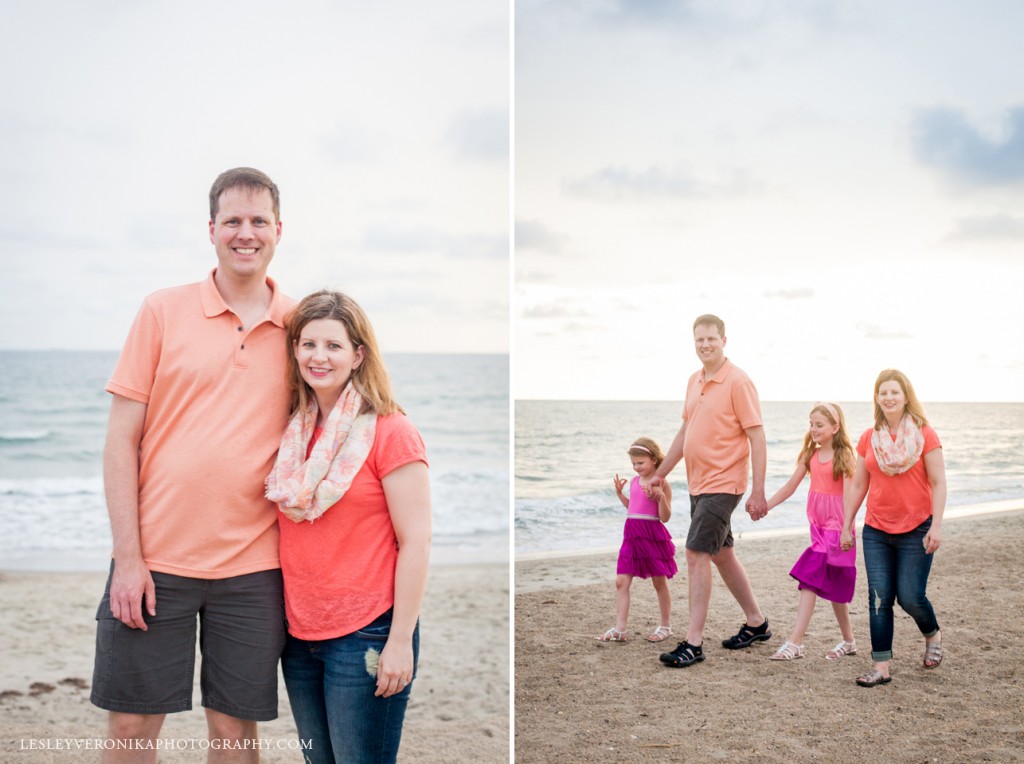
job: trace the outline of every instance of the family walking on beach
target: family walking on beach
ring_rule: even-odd
[[[869,619],[873,668],[855,679],[866,688],[890,682],[895,602],[911,615],[925,639],[923,667],[936,668],[942,661],[941,631],[925,591],[935,551],[939,548],[946,493],[942,447],[905,375],[895,370],[882,371],[874,385],[874,423],[852,447],[841,407],[831,402],[814,403],[794,474],[769,500],[765,498],[767,450],[759,399],[753,382],[725,356],[726,336],[723,320],[707,313],[693,323],[695,349],[702,366],[688,381],[681,426],[664,456],[655,441],[640,437],[627,449],[637,475],[624,496],[625,481],[615,476],[616,493],[628,511],[617,568],[616,625],[597,638],[602,641],[625,641],[632,577],[651,578],[659,597],[660,624],[646,639],[657,643],[672,635],[669,580],[676,572],[674,543],[664,525],[671,515],[671,490],[666,477],[684,459],[690,502],[690,523],[685,546],[689,612],[685,640],[659,658],[667,667],[687,667],[704,660],[704,632],[710,604],[713,565],[745,616],[737,634],[722,641],[723,648],[737,650],[771,639],[772,633],[733,545],[731,515],[753,479],[745,510],[755,522],[790,497],[807,474],[811,476],[807,505],[811,542],[790,571],[800,593],[793,631],[770,658],[781,662],[805,657],[804,637],[819,596],[831,602],[842,640],[824,656],[833,661],[857,652],[849,610],[856,583],[855,518],[866,495],[867,512],[861,541],[868,581]]]
[[[266,274],[282,232],[278,187],[258,169],[236,168],[219,175],[210,192],[209,234],[218,262],[204,282],[157,291],[143,302],[106,389],[113,394],[104,459],[104,478],[113,539],[111,573],[99,607],[92,703],[109,711],[109,738],[118,744],[103,751],[106,761],[156,761],[156,742],[166,714],[191,709],[197,618],[200,626],[201,688],[210,738],[209,761],[259,761],[257,722],[277,718],[279,660],[306,762],[395,762],[418,656],[418,621],[426,583],[431,530],[430,492],[424,442],[395,401],[372,327],[361,308],[345,294],[320,290],[295,304]]]

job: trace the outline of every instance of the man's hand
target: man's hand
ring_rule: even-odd
[[[765,516],[768,512],[768,508],[766,499],[763,493],[752,493],[745,506],[747,512],[751,519],[756,522]]]
[[[147,631],[148,627],[143,618],[143,601],[150,616],[156,616],[156,602],[155,587],[151,573],[142,559],[128,561],[116,560],[110,586],[110,606],[113,616],[131,628]]]

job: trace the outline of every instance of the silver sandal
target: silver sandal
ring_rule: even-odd
[[[846,655],[856,655],[856,644],[854,640],[848,642],[844,640],[826,654],[826,658],[831,661],[837,660]]]
[[[769,657],[770,660],[783,661],[789,661],[804,657],[806,653],[804,646],[795,644],[787,640],[774,654]]]

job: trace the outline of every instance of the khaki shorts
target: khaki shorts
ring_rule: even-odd
[[[685,548],[695,551],[716,555],[724,547],[733,547],[733,537],[731,531],[731,515],[743,495],[713,493],[700,495],[690,495],[690,523]]]
[[[97,625],[96,652],[91,703],[109,711],[138,714],[162,714],[192,709],[192,702],[197,623],[201,625],[200,640],[202,706],[237,718],[262,722],[277,718],[277,666],[286,639],[281,570],[275,569],[224,579],[197,579],[156,572],[151,573],[156,589],[156,617],[143,612],[148,631],[133,629],[113,617],[110,606],[110,577],[96,615]]]

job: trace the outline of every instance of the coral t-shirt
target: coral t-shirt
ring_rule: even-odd
[[[286,614],[289,634],[300,639],[319,641],[347,635],[370,623],[393,606],[397,542],[381,479],[400,467],[418,461],[427,463],[425,447],[420,434],[403,413],[378,417],[373,446],[346,494],[315,521],[295,523],[279,512],[281,566],[284,580]],[[319,428],[311,439],[310,449],[320,435]]]
[[[929,425],[921,428],[924,440],[921,458],[905,473],[889,476],[880,469],[871,444],[873,429],[869,429],[863,433],[856,447],[857,453],[864,458],[870,481],[867,498],[866,525],[888,533],[905,533],[919,526],[932,515],[932,492],[924,461],[924,455],[941,446],[938,436]]]

